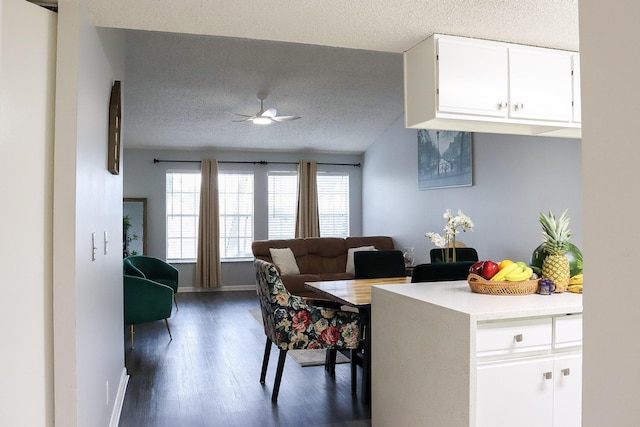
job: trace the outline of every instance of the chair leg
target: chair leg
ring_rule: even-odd
[[[173,297],[175,306],[176,307],[176,311],[180,311],[179,310],[176,297],[177,293],[174,293]]]
[[[172,341],[172,336],[169,326],[168,321],[169,320],[165,319],[164,318],[166,326],[170,337],[170,341]]]
[[[263,384],[265,383],[266,372],[267,370],[270,353],[272,341],[267,337],[263,359],[262,368],[260,379],[260,383]]]
[[[286,358],[287,350],[282,350],[281,348],[279,356],[278,363],[272,396],[272,403],[276,403],[277,401],[283,370]]]
[[[351,357],[351,361],[350,365],[351,371],[351,390],[352,396],[357,396],[357,365],[358,349],[351,349],[350,353]]]
[[[337,349],[333,348],[332,350],[331,348],[326,350],[325,363],[325,371],[329,373],[330,375],[335,376],[335,368],[337,353]]]
[[[131,324],[130,326],[131,344],[131,349],[134,349],[134,335],[135,333],[134,328],[134,324]]]

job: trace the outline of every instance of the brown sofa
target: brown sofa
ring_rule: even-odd
[[[346,272],[347,257],[348,249],[366,246],[373,246],[379,250],[394,250],[394,244],[391,237],[383,236],[372,236],[368,237],[326,238],[309,238],[297,239],[253,241],[252,246],[253,257],[273,263],[269,248],[290,248],[294,255],[301,274],[297,275],[281,275],[284,284],[290,293],[306,297],[318,297],[315,293],[305,288],[305,282],[316,281],[353,279],[355,275]]]

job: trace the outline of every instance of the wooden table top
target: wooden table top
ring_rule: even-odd
[[[310,282],[305,282],[305,287],[336,301],[353,306],[366,306],[371,304],[371,287],[375,285],[383,285],[404,284],[411,283],[411,277],[396,277],[394,278],[360,279]]]

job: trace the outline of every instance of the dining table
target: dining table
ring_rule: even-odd
[[[390,285],[411,283],[411,277],[405,277],[354,279],[327,281],[305,282],[305,287],[317,293],[324,298],[358,309],[360,316],[360,320],[362,327],[362,370],[361,399],[363,403],[369,404],[371,400],[371,299],[371,287],[377,285]]]

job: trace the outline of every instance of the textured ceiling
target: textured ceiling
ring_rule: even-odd
[[[127,49],[124,100],[123,140],[126,147],[182,148],[222,147],[251,150],[272,149],[294,151],[308,150],[342,152],[362,152],[403,113],[402,74],[402,53],[435,32],[578,51],[578,0],[398,0],[304,1],[139,0],[89,0],[90,12],[95,25],[141,31],[126,31]],[[268,91],[265,107],[276,107],[280,114],[302,114],[303,119],[261,127],[248,123],[231,123],[233,112],[250,115],[259,110],[256,93]]]

